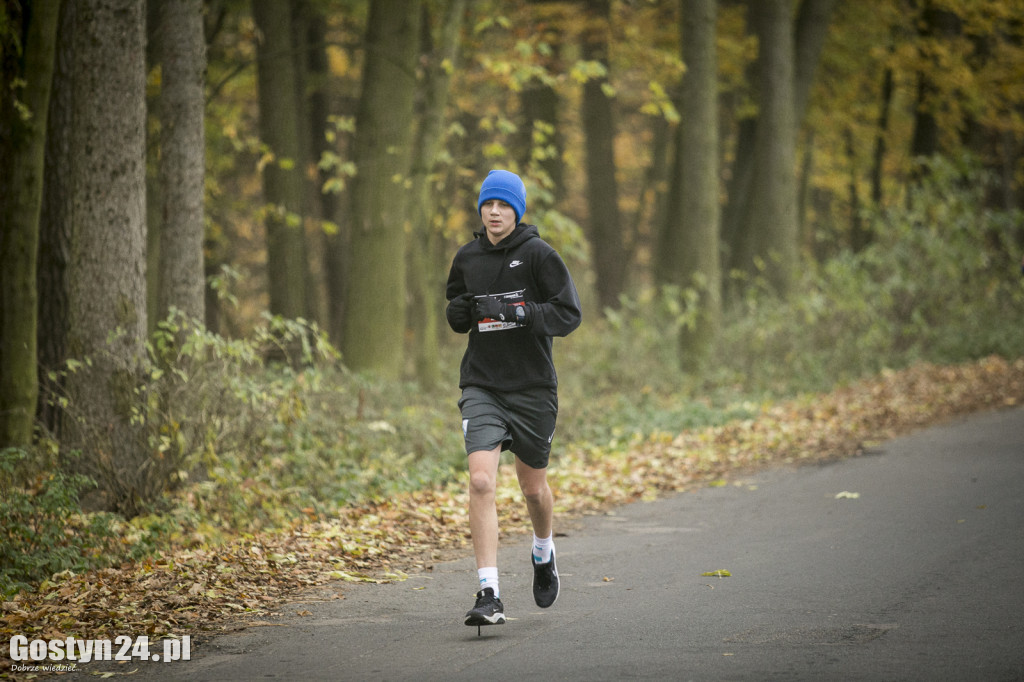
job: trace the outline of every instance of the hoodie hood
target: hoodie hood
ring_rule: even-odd
[[[510,234],[497,244],[492,244],[483,230],[473,233],[485,251],[502,251],[514,248],[533,238],[539,238],[539,232],[536,226],[523,223],[519,223]]]

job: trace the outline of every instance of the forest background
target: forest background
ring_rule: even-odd
[[[334,556],[364,553],[345,509],[459,483],[464,459],[457,417],[457,367],[465,341],[445,325],[443,287],[451,257],[480,224],[474,206],[480,182],[490,168],[510,168],[525,177],[529,196],[526,217],[564,255],[582,292],[585,325],[556,345],[562,400],[556,460],[598,467],[581,493],[600,500],[641,497],[648,482],[631,471],[718,471],[736,452],[690,444],[695,460],[673,439],[690,430],[754,423],[781,401],[843,390],[871,377],[965,365],[898,406],[909,414],[971,383],[964,376],[1018,376],[1024,341],[1020,254],[1024,251],[1024,3],[1020,0],[622,0],[550,1],[274,0],[20,0],[1,10],[0,168],[0,593],[13,600],[69,574],[150,558],[167,547],[205,547],[334,519]],[[856,416],[836,410],[804,428],[823,433]],[[577,507],[572,485],[562,481],[562,506]],[[655,449],[642,463],[619,456]],[[794,443],[775,434],[776,451]]]

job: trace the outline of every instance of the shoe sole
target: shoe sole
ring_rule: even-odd
[[[466,616],[465,625],[470,626],[479,626],[505,624],[506,618],[503,613],[498,613],[490,617],[479,615]]]

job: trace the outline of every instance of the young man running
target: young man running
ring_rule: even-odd
[[[557,415],[557,378],[552,358],[552,337],[570,334],[581,322],[580,300],[568,269],[556,251],[539,237],[537,227],[520,222],[526,210],[526,189],[519,175],[504,170],[492,170],[482,183],[477,206],[484,227],[455,255],[447,283],[447,319],[453,331],[470,334],[460,370],[460,406],[469,470],[469,518],[479,580],[475,606],[466,615],[466,626],[505,623],[497,569],[498,521],[495,498],[500,453],[509,448],[514,453],[517,478],[525,498],[534,534],[532,561],[534,572],[533,592],[536,604],[544,609],[555,602],[559,589],[552,529],[552,494],[547,482],[547,467]]]

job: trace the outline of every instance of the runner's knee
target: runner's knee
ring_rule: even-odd
[[[528,503],[536,503],[544,501],[551,493],[546,481],[542,479],[539,481],[530,481],[528,482],[520,481],[520,487],[522,492]]]
[[[496,488],[496,478],[485,471],[470,471],[470,481],[469,486],[471,494],[478,495],[494,495]]]

